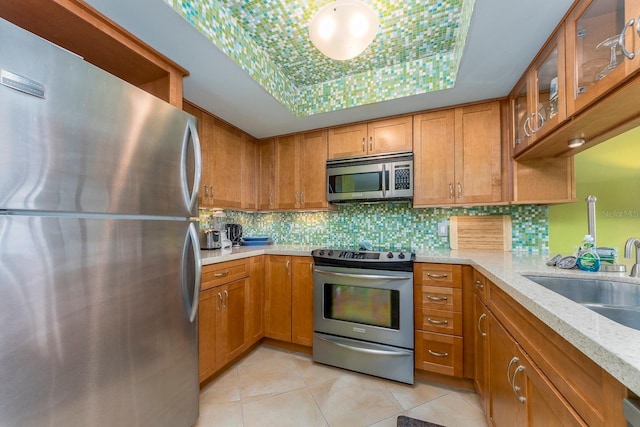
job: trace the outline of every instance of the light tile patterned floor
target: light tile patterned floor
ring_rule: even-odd
[[[412,386],[313,363],[310,356],[264,345],[262,345],[204,388],[200,394],[200,417],[195,427],[229,426],[260,427],[278,426],[313,427],[317,426],[344,427],[372,426],[377,427],[395,427],[398,415],[404,415],[452,427],[487,427],[479,399],[474,392],[455,390],[421,381]]]

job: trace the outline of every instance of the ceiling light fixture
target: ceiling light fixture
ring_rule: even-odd
[[[311,20],[309,26],[309,32],[310,38],[315,47],[327,57],[337,60],[348,60],[360,55],[371,43],[377,34],[379,22],[377,13],[371,6],[359,0],[338,0],[324,6],[318,10]]]
[[[581,146],[585,144],[586,142],[587,141],[583,138],[574,138],[568,141],[568,147],[571,148],[576,148]]]

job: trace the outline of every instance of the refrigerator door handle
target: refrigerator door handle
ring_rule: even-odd
[[[189,314],[189,319],[192,324],[195,321],[198,309],[199,301],[199,297],[201,286],[201,272],[202,274],[201,260],[199,246],[199,237],[194,223],[190,223],[188,230],[188,238],[185,243],[182,266],[183,264],[183,292],[185,296],[185,300]],[[189,299],[188,295],[189,289],[188,277],[190,276],[187,271],[191,266],[187,264],[189,246],[193,252],[194,266],[193,264],[194,272],[193,297],[191,299],[191,307],[189,307]],[[189,245],[189,240],[191,244]]]
[[[196,212],[201,178],[202,168],[201,148],[195,120],[189,117],[186,131],[184,136],[182,152],[182,187],[185,200],[189,207],[190,212]],[[189,188],[188,165],[188,150],[190,140],[193,144],[194,158],[195,165],[194,165],[193,188]]]

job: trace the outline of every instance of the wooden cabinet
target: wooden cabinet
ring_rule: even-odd
[[[254,211],[258,209],[258,172],[259,168],[258,151],[257,143],[256,139],[244,133],[244,140],[242,146],[241,163],[240,161],[242,189],[241,190],[241,210],[247,210]]]
[[[502,162],[501,111],[499,101],[445,110],[437,111],[414,116],[414,207],[435,206],[458,204],[482,204],[502,202],[504,198],[502,180],[503,173]]]
[[[314,269],[313,258],[309,257],[291,257],[292,273],[291,298],[291,314],[292,318],[291,329],[291,342],[302,345],[308,346],[312,346],[313,338],[313,271]]]
[[[570,115],[580,111],[608,92],[640,68],[640,56],[636,53],[640,47],[640,32],[636,31],[637,20],[640,16],[640,4],[634,0],[607,1],[603,0],[581,0],[566,18],[567,76],[567,108]],[[623,42],[623,46],[617,45],[620,38]]]
[[[326,131],[317,131],[275,138],[274,150],[275,150],[273,167],[274,171],[274,185],[275,191],[269,194],[275,194],[275,202],[268,209],[291,210],[327,208],[328,204],[326,196],[326,182],[327,135]],[[270,154],[265,152],[264,166],[268,167],[267,162]],[[267,188],[265,183],[265,193]]]
[[[583,426],[587,425],[561,395],[493,316],[488,314],[490,375],[489,382],[491,386],[489,390],[490,400],[490,420],[496,427],[505,426]]]
[[[558,158],[544,158],[528,160],[512,160],[512,177],[513,189],[512,200],[513,204],[550,203],[574,202],[576,198],[574,157],[560,157]]]
[[[270,255],[266,257],[265,272],[265,306],[264,311],[265,327],[264,336],[286,342],[291,342],[307,346],[312,346],[313,322],[313,296],[312,292],[313,280],[313,259],[308,257]]]
[[[488,310],[486,306],[486,288],[487,290],[486,278],[474,269],[473,272],[474,294],[474,314],[473,318],[474,332],[473,336],[474,360],[474,384],[477,392],[481,400],[485,414],[489,413],[488,397],[489,387],[488,375],[489,369],[488,364],[489,360],[488,355]]]
[[[199,207],[211,207],[213,204],[212,192],[209,188],[213,188],[213,177],[212,173],[214,152],[214,118],[198,107],[184,100],[183,106],[183,110],[196,118],[198,123],[198,131],[201,147],[202,165],[201,182],[198,199]]]
[[[13,23],[82,57],[86,61],[162,99],[178,108],[182,108],[182,77],[189,75],[187,71],[137,38],[81,0],[23,0],[18,2],[8,1],[2,2],[0,17]]]
[[[371,122],[333,128],[328,130],[328,158],[332,159],[367,155],[411,151],[413,146],[412,135],[412,116],[403,117],[381,120]]]
[[[550,39],[538,55],[531,66],[523,76],[510,95],[510,101],[512,116],[513,151],[516,156],[539,138],[542,137],[566,119],[565,62],[565,54],[564,31],[561,26]]]
[[[257,147],[258,151],[259,175],[258,198],[258,209],[262,211],[271,210],[275,208],[275,199],[274,195],[275,189],[275,172],[274,168],[275,162],[275,138],[268,139],[259,141]]]
[[[219,369],[239,355],[248,347],[247,334],[245,323],[246,315],[246,292],[251,281],[247,278],[249,274],[249,259],[211,265],[203,267],[202,289],[200,299],[198,323],[199,327],[199,378],[201,383]]]
[[[621,403],[626,394],[626,388],[554,331],[526,310],[501,289],[474,270],[476,330],[474,344],[476,355],[475,383],[489,422],[497,427],[519,425],[525,426],[572,425],[607,426],[625,426]]]
[[[264,314],[264,256],[256,256],[249,259],[250,276],[246,284],[245,295],[245,306],[246,310],[245,319],[245,337],[249,347],[259,341],[264,335],[264,324],[263,320]]]
[[[461,265],[415,263],[414,268],[414,291],[415,353],[415,367],[418,369],[458,377],[462,377],[464,373],[463,356],[462,315],[463,302],[462,269]]]
[[[222,121],[195,105],[185,100],[183,109],[198,118],[198,131],[200,138],[202,157],[202,173],[199,197],[199,206],[209,208],[239,209],[252,210],[257,209],[257,186],[256,182],[257,150],[255,139],[249,135]]]

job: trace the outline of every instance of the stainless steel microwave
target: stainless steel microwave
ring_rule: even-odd
[[[329,202],[340,203],[356,201],[412,200],[413,196],[413,153],[404,153],[370,156],[327,161],[327,197]]]

